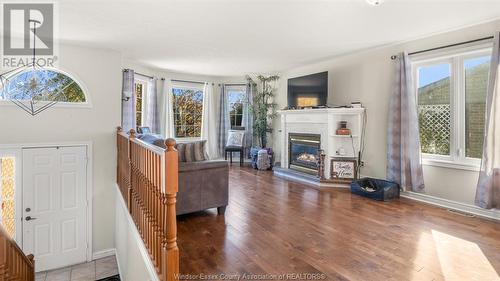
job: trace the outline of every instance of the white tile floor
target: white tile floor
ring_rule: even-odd
[[[116,260],[115,256],[112,256],[86,263],[63,268],[49,271],[36,273],[36,281],[93,281],[116,275],[118,274],[118,269]]]

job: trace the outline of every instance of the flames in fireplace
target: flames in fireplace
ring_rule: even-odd
[[[297,158],[298,161],[309,162],[307,163],[313,162],[317,162],[317,156],[309,153],[301,153]]]
[[[289,168],[302,172],[313,174],[317,174],[318,166],[318,157],[320,146],[320,140],[321,136],[318,134],[305,134],[289,133]]]

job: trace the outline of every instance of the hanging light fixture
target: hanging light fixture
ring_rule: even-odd
[[[56,72],[40,66],[36,57],[36,29],[40,22],[36,20],[30,19],[28,24],[33,24],[33,58],[27,64],[15,69],[9,71],[0,75],[0,82],[1,90],[0,94],[3,98],[11,101],[25,111],[33,116],[51,107],[60,101],[65,89],[75,82],[67,83],[61,83]]]

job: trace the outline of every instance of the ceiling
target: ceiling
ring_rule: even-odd
[[[369,6],[365,0],[187,0],[174,1],[164,0],[153,1],[125,0],[117,1],[61,0],[59,4],[60,18],[60,36],[62,40],[80,44],[109,48],[121,51],[125,57],[150,66],[173,71],[211,75],[228,76],[267,72],[280,71],[329,57],[375,46],[394,43],[482,22],[500,17],[500,0],[471,0],[467,1],[453,0],[387,0],[380,6]]]

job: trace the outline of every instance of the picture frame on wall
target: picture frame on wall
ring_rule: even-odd
[[[351,182],[357,179],[357,159],[341,158],[332,158],[330,168],[330,179],[334,181],[345,182]]]

